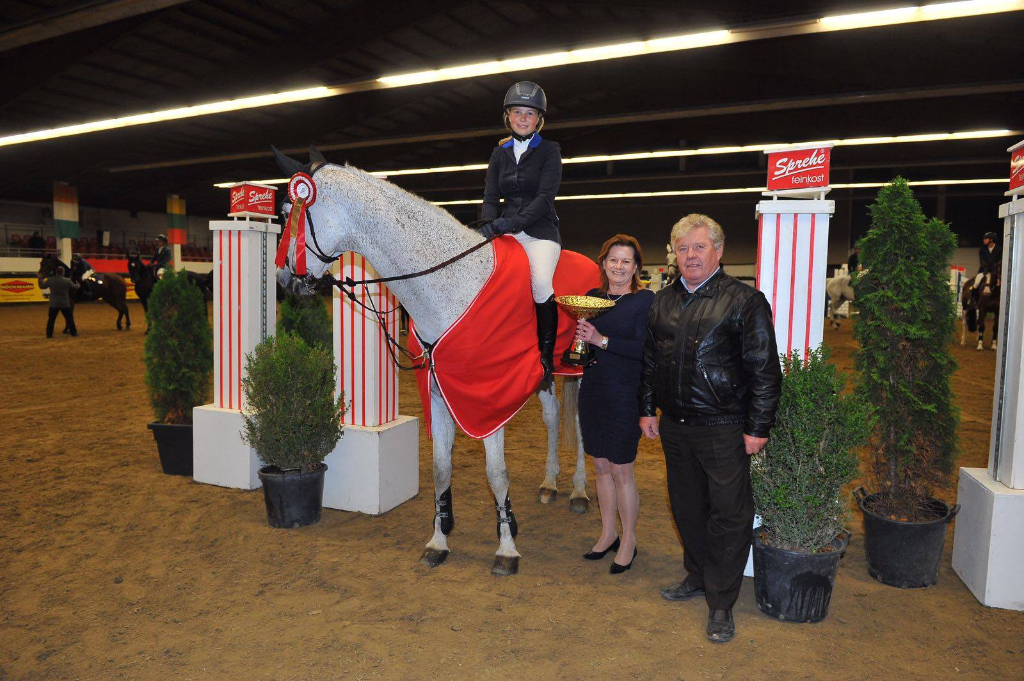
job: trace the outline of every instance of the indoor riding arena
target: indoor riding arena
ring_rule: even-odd
[[[1017,433],[1024,361],[1024,249],[1015,229],[1024,226],[1024,82],[1017,71],[1024,2],[960,2],[901,7],[871,0],[755,6],[730,0],[707,7],[655,0],[539,3],[183,0],[152,2],[14,0],[0,7],[0,349],[0,679],[458,679],[595,677],[649,679],[1018,679],[1024,675],[1024,454]],[[724,459],[701,458],[727,440],[738,456],[739,497],[756,515],[753,525],[723,500]],[[689,482],[704,501],[679,496],[676,448],[694,453]],[[785,520],[826,529],[809,547],[783,533]],[[924,500],[907,510],[879,510],[902,490]],[[925,568],[900,578],[883,548]],[[635,461],[600,453],[636,436]],[[724,606],[726,562],[740,594]],[[809,559],[788,578],[768,571]],[[914,542],[928,534],[933,560]]]

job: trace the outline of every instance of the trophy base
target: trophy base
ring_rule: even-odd
[[[564,351],[562,358],[563,363],[571,366],[584,367],[588,366],[596,360],[594,353],[588,350],[582,352],[578,352],[572,349]]]

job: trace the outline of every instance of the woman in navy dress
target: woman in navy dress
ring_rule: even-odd
[[[640,436],[637,395],[641,379],[643,348],[647,330],[647,317],[654,298],[653,292],[641,288],[639,273],[642,268],[642,252],[636,238],[619,233],[604,243],[598,259],[601,270],[601,286],[588,292],[592,296],[606,298],[615,302],[615,306],[595,319],[578,321],[577,336],[596,347],[596,361],[584,369],[579,396],[579,418],[585,452],[593,458],[602,525],[601,536],[583,559],[599,560],[611,551],[617,552],[609,572],[618,574],[629,570],[636,555],[636,530],[639,500],[633,469]],[[617,521],[621,521],[622,535],[618,536]]]

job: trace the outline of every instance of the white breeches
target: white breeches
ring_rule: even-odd
[[[553,276],[561,251],[561,246],[556,242],[532,237],[523,232],[512,235],[522,245],[529,259],[532,294],[535,303],[543,303],[554,294],[552,282]]]

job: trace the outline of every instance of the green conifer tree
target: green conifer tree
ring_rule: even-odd
[[[319,294],[310,296],[299,296],[289,292],[282,301],[280,307],[280,318],[278,322],[278,335],[288,334],[297,335],[310,347],[322,347],[331,355],[333,351],[333,332],[331,322],[322,298]]]
[[[155,285],[148,302],[148,318],[150,325],[144,347],[145,376],[157,422],[171,424],[192,423],[192,407],[205,403],[210,390],[213,364],[212,332],[207,316],[206,302],[200,289],[188,281],[187,272],[168,269],[163,278]]]
[[[949,349],[955,321],[954,297],[948,285],[949,263],[957,242],[947,224],[937,219],[926,219],[905,179],[898,177],[880,191],[870,210],[873,226],[858,244],[864,269],[854,284],[860,316],[853,333],[860,346],[855,362],[860,375],[857,392],[873,406],[878,420],[872,437],[870,472],[884,507],[877,510],[914,520],[916,511],[931,496],[933,488],[947,483],[957,452],[956,432],[959,414],[953,403],[950,378],[957,367]]]

